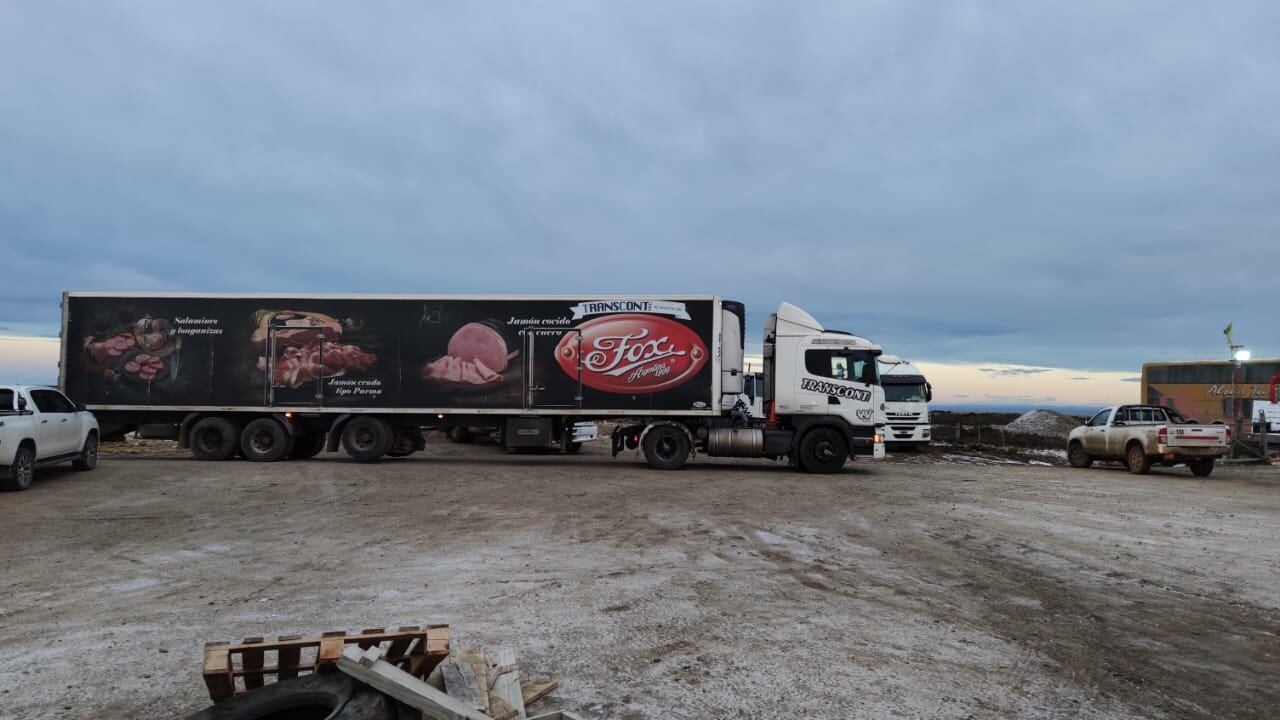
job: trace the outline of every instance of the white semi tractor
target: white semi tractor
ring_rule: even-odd
[[[886,418],[885,441],[889,448],[910,448],[927,446],[932,438],[928,404],[932,398],[932,387],[918,368],[902,358],[891,355],[881,355],[879,359],[879,370],[885,397],[885,412]]]
[[[613,454],[637,448],[652,468],[677,469],[697,455],[786,459],[810,472],[834,472],[852,457],[883,458],[884,396],[875,362],[882,349],[863,337],[827,329],[800,308],[785,302],[767,321],[763,341],[763,388],[749,388],[761,401],[760,419],[734,408],[744,393],[745,306],[716,296],[681,297],[252,295],[69,293],[64,296],[60,385],[69,397],[95,411],[105,437],[144,427],[150,436],[173,436],[198,459],[271,461],[306,458],[341,447],[357,462],[408,455],[424,448],[424,429],[493,428],[506,448],[575,451],[585,426],[597,421],[611,422]]]

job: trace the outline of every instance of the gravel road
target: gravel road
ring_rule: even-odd
[[[1058,718],[1264,718],[1280,707],[1280,470],[1223,468],[1206,480],[1172,468],[1138,478],[1118,469],[979,465],[931,460],[853,464],[837,476],[809,476],[759,462],[699,461],[679,473],[656,472],[592,446],[580,456],[512,456],[486,445],[457,446],[432,440],[424,454],[366,466],[332,458],[283,464],[203,463],[163,456],[105,458],[96,472],[44,471],[31,491],[0,495],[0,718],[178,717],[207,703],[198,668],[204,641],[448,621],[457,643],[514,644],[524,668],[560,679],[561,686],[541,707],[573,710],[588,718]]]

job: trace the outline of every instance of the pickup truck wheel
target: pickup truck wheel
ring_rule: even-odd
[[[29,446],[22,446],[16,451],[12,464],[8,466],[0,479],[0,490],[9,491],[21,491],[29,489],[33,481],[35,456],[34,452]]]
[[[808,432],[801,441],[799,452],[800,465],[806,472],[827,474],[838,472],[844,465],[849,455],[849,448],[841,432],[829,427],[819,427]]]
[[[240,432],[238,427],[226,418],[214,416],[201,418],[193,425],[190,431],[188,441],[192,456],[199,460],[220,461],[229,459],[240,450]]]
[[[86,438],[80,454],[73,462],[73,468],[80,471],[86,471],[93,470],[96,466],[98,458],[99,440],[96,432],[91,432]]]
[[[1128,448],[1127,455],[1127,463],[1129,471],[1134,474],[1141,475],[1149,474],[1151,466],[1151,460],[1142,447],[1135,443]]]
[[[342,445],[350,457],[358,462],[372,462],[384,456],[391,449],[394,439],[393,430],[389,423],[376,417],[360,416],[349,421],[343,430]]]
[[[1093,463],[1093,459],[1084,449],[1082,444],[1078,442],[1072,442],[1068,451],[1068,461],[1071,466],[1077,468],[1087,468],[1091,467]]]
[[[259,418],[250,422],[241,433],[240,446],[245,458],[257,462],[270,462],[287,457],[293,449],[294,441],[280,422],[270,418]]]
[[[1188,465],[1193,475],[1200,477],[1207,477],[1212,473],[1215,463],[1214,458],[1190,462]]]
[[[643,450],[646,461],[653,468],[663,470],[678,470],[687,462],[691,447],[688,436],[679,428],[667,425],[660,425],[649,430],[643,440]]]

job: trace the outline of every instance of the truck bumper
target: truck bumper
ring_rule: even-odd
[[[889,447],[924,446],[929,444],[931,437],[931,425],[926,423],[891,423],[885,426],[884,433],[885,442]]]

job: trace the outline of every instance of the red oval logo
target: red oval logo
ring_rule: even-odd
[[[557,345],[555,354],[560,367],[572,377],[577,377],[580,369],[582,385],[601,391],[621,394],[652,393],[676,387],[693,377],[707,363],[708,351],[701,338],[688,327],[670,319],[640,314],[620,314],[596,318],[579,326],[579,334],[567,333]]]

